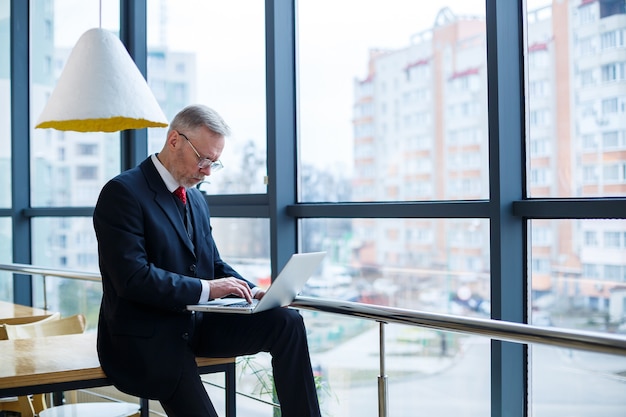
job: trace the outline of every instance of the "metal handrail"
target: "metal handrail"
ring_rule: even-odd
[[[46,276],[55,276],[59,277],[101,282],[101,275],[98,273],[94,273],[61,269],[53,269],[35,266],[27,264],[19,264],[13,263],[11,264],[0,264],[0,270],[9,271],[19,273],[32,274]]]
[[[298,296],[292,303],[292,307],[363,318],[385,323],[395,323],[419,326],[441,330],[471,334],[520,343],[536,343],[626,356],[626,336],[570,329],[544,327],[498,320],[467,317],[359,303],[339,300]],[[101,281],[100,273],[95,273],[39,267],[25,264],[0,264],[0,270],[10,271],[18,273],[43,275],[94,281]]]
[[[387,323],[394,323],[414,325],[441,330],[472,334],[500,340],[521,343],[536,343],[605,353],[626,356],[626,336],[579,330],[543,327],[498,320],[467,317],[382,306],[370,305],[353,302],[307,297],[299,297],[290,305],[293,307],[369,319]]]

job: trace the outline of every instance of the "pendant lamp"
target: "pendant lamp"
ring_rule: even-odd
[[[71,52],[55,88],[36,124],[35,128],[52,128],[64,131],[93,132],[111,132],[129,129],[138,129],[150,127],[166,127],[169,123],[142,75],[118,37],[100,27],[89,30],[82,35]]]

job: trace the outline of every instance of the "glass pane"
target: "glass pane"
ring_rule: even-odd
[[[74,206],[94,206],[101,187],[120,170],[120,142],[118,133],[95,133],[65,132],[52,129],[32,129],[30,149],[31,157],[31,205],[43,207]],[[33,126],[38,119],[74,46],[82,34],[89,29],[99,26],[99,0],[76,1],[60,0],[53,1],[35,1],[36,6],[31,8],[31,118]],[[119,1],[102,1],[102,27],[117,34],[119,30]]]
[[[590,330],[604,332],[626,332],[626,240],[626,220],[532,220],[530,229],[532,245],[531,262],[532,313],[530,321],[534,324],[542,324],[568,328]]]
[[[583,351],[535,345],[531,347],[531,401],[532,417],[598,417],[620,417],[626,415],[626,388],[624,384],[624,371],[626,367],[626,357],[606,355]]]
[[[485,317],[490,316],[489,249],[489,222],[483,219],[306,219],[301,221],[302,252],[325,250],[327,254],[321,275],[310,278],[303,294],[328,298],[333,298],[412,309]]]
[[[41,217],[32,219],[33,240],[32,247],[33,260],[31,264],[43,267],[67,269],[77,271],[99,273],[97,249],[97,243],[91,217]],[[53,311],[59,311],[64,316],[80,313],[86,315],[88,328],[95,328],[98,319],[98,315],[102,293],[102,287],[100,283],[96,282],[56,277],[48,277],[34,276],[33,285],[34,306],[47,308]]]
[[[92,219],[88,217],[46,217],[33,219],[33,265],[99,273],[97,249],[97,242],[92,224]],[[270,279],[268,219],[212,219],[213,233],[223,259],[230,263],[235,269],[247,278],[261,286],[269,286]],[[48,308],[66,315],[81,313],[88,315],[88,327],[96,326],[101,296],[101,283],[54,277],[34,277],[34,292],[35,306]]]
[[[531,311],[529,320],[532,324],[610,333],[626,334],[626,220],[532,220],[530,228],[532,249],[531,254]],[[621,358],[570,350],[533,346],[531,359],[532,373],[531,397],[536,416],[569,416],[574,414],[581,417],[604,416],[622,416],[626,410],[626,391],[622,380],[626,362]]]
[[[345,1],[322,0],[298,3],[299,106],[302,201],[395,201],[481,199],[488,198],[487,88],[485,2],[480,0],[416,2],[412,0],[372,1],[355,0]]]
[[[11,132],[10,80],[10,2],[7,0],[0,0],[0,108],[4,110],[0,112],[0,128],[6,133],[0,136],[0,189],[5,190],[11,190],[11,136],[7,133]],[[11,206],[11,192],[4,192],[0,194],[0,208],[7,208]]]
[[[250,281],[264,288],[270,287],[271,279],[269,219],[252,218],[211,218],[212,234],[222,258],[244,277]],[[266,403],[260,402],[256,399],[262,398],[266,401],[273,399],[265,394],[266,390],[263,384],[267,384],[271,375],[270,355],[262,352],[249,357],[239,357],[237,368],[237,392],[245,394],[237,398],[237,415],[256,416],[272,416],[272,407]],[[222,391],[208,385],[208,391],[218,411],[224,407],[224,396]],[[214,384],[223,385],[224,381],[222,376],[218,374],[202,376],[203,380]]]
[[[12,263],[12,237],[11,218],[0,218],[0,263]],[[13,301],[13,274],[8,272],[0,271],[0,300]]]
[[[530,197],[577,197],[626,196],[626,74],[626,11],[623,2],[586,1],[544,2],[548,6],[528,8],[528,52],[527,56],[529,111],[527,115],[529,128],[527,142],[530,168],[528,177]]]
[[[270,246],[269,219],[235,218],[212,218],[211,221],[213,237],[223,260],[225,261],[244,277],[250,281],[262,287],[268,287],[271,281]]]
[[[387,377],[388,407],[390,415],[401,417],[453,416],[482,417],[490,414],[490,339],[432,330],[411,326],[385,325],[385,373]],[[313,368],[320,384],[319,396],[323,414],[331,416],[359,416],[374,415],[378,407],[379,345],[379,327],[377,322],[303,310],[302,314],[307,325]],[[454,392],[454,400],[450,401],[450,392]]]
[[[169,120],[186,105],[200,103],[216,109],[231,128],[232,134],[220,159],[226,168],[208,179],[211,184],[203,184],[202,189],[210,194],[249,193],[265,193],[266,159],[265,35],[264,2],[255,0],[201,2],[189,0],[166,0],[158,2],[148,2],[148,81]],[[166,136],[166,129],[149,129],[149,153],[159,152],[162,147]]]

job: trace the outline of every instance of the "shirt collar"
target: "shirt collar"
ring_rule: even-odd
[[[157,157],[157,154],[152,154],[151,159],[164,182],[167,188],[170,192],[174,192],[180,185],[178,183],[171,174],[164,166]]]

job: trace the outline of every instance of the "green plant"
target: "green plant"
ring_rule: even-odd
[[[254,393],[260,397],[269,397],[273,406],[273,417],[281,417],[280,408],[275,388],[271,369],[259,362],[257,356],[244,356],[238,358],[237,362],[240,379],[245,376],[254,376],[256,384]],[[314,375],[314,380],[318,394],[318,397],[321,405],[326,396],[334,397],[328,381],[321,375]]]

